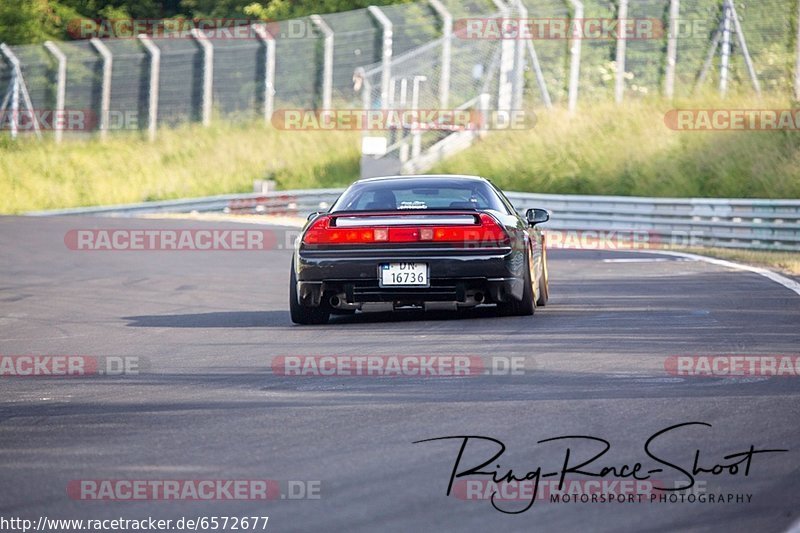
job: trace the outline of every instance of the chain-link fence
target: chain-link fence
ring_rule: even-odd
[[[800,97],[798,30],[799,0],[582,0],[430,0],[250,26],[247,31],[230,34],[204,30],[140,38],[92,39],[36,45],[2,47],[0,66],[1,127],[14,135],[39,130],[45,135],[86,134],[101,130],[148,130],[155,137],[156,128],[188,121],[211,122],[222,117],[269,117],[280,109],[371,108],[479,108],[479,96],[487,93],[491,110],[506,107],[570,106],[612,99],[620,101],[652,95],[683,96],[708,92],[753,94],[760,91],[788,99]],[[448,135],[439,130],[416,134],[416,149],[433,146]],[[395,130],[386,134],[388,149],[402,139]]]

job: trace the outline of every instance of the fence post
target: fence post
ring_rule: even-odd
[[[624,99],[626,66],[626,53],[627,39],[624,26],[627,22],[628,10],[628,0],[619,0],[619,5],[617,31],[616,66],[615,95],[615,100],[617,104],[622,103]]]
[[[518,18],[517,28],[518,28],[515,42],[514,59],[514,72],[513,85],[512,108],[516,110],[522,109],[524,88],[524,69],[527,62],[525,52],[526,48],[525,41],[522,36],[522,27],[523,21],[527,21],[528,16],[528,12],[521,0],[515,0],[516,7]]]
[[[254,30],[260,39],[264,44],[266,49],[265,62],[264,99],[264,117],[265,123],[270,124],[274,108],[275,84],[276,48],[275,36],[268,31],[265,24],[258,24],[253,26]]]
[[[480,138],[484,138],[488,134],[489,114],[489,110],[491,95],[487,93],[480,93],[478,100],[478,106],[481,117],[481,124],[479,129],[477,130],[476,135]]]
[[[13,53],[8,46],[4,43],[0,45],[0,51],[5,56],[12,67],[11,77],[11,83],[9,89],[0,106],[0,111],[4,111],[10,100],[11,117],[10,124],[10,135],[12,139],[16,139],[18,133],[19,113],[19,103],[20,87],[17,70],[18,70],[18,61]]]
[[[722,43],[722,56],[720,70],[720,93],[723,97],[727,95],[728,87],[728,73],[731,48],[730,36],[731,32],[731,13],[727,0],[723,1],[723,20]]]
[[[411,154],[413,160],[419,157],[421,152],[421,136],[422,132],[419,123],[420,119],[418,111],[419,107],[419,91],[421,82],[428,81],[425,76],[418,75],[413,77],[412,98],[412,102],[411,106],[416,115],[415,121],[417,123],[412,132],[412,147]]]
[[[60,143],[63,137],[64,117],[66,78],[66,57],[60,49],[51,41],[47,41],[43,44],[46,49],[57,61],[56,101],[55,106],[56,117],[53,122],[54,138],[56,143]]]
[[[140,34],[138,38],[149,54],[150,60],[148,114],[148,135],[150,141],[154,141],[156,136],[158,110],[159,90],[160,68],[160,50],[146,34]]]
[[[201,32],[198,28],[192,28],[191,33],[192,37],[196,40],[203,50],[203,86],[202,109],[202,124],[209,127],[211,120],[213,89],[213,46],[205,34]]]
[[[389,18],[376,6],[369,6],[368,11],[382,27],[382,50],[381,99],[381,109],[388,109],[388,100],[390,88],[393,35],[393,25]]]
[[[22,74],[21,65],[18,59],[11,49],[4,43],[0,43],[0,54],[4,55],[12,66],[12,86],[0,106],[0,110],[4,109],[8,103],[9,98],[11,99],[12,107],[14,113],[12,116],[12,138],[16,137],[19,120],[19,98],[22,97],[25,106],[30,114],[33,128],[38,138],[41,139],[41,133],[37,118]]]
[[[500,44],[501,52],[499,66],[497,110],[510,110],[513,104],[513,96],[514,86],[511,77],[513,75],[515,56],[515,43],[510,39],[506,39],[504,34]],[[500,0],[492,0],[499,10],[503,19],[509,18],[509,8]]]
[[[798,26],[796,42],[796,55],[795,78],[794,88],[795,98],[796,101],[800,101],[800,0],[798,0],[797,26]]]
[[[106,138],[109,129],[110,113],[111,80],[113,56],[111,52],[105,44],[98,38],[91,38],[90,43],[101,56],[103,60],[103,64],[102,68],[103,72],[101,89],[100,120],[99,130],[101,138]]]
[[[322,108],[326,110],[331,109],[332,103],[333,66],[334,40],[334,32],[321,16],[317,15],[311,15],[310,20],[319,30],[324,36],[324,58],[322,84]]]
[[[579,0],[569,0],[573,7],[574,11],[572,21],[572,41],[570,45],[570,55],[571,53],[570,65],[568,105],[568,110],[573,113],[577,107],[580,76],[581,55],[582,41],[583,37],[581,29],[583,23],[584,11],[583,3]],[[580,22],[575,23],[576,20]]]
[[[677,51],[679,26],[680,6],[680,0],[670,0],[669,27],[667,54],[667,60],[665,80],[665,95],[668,99],[672,99],[674,95],[675,80],[677,63]]]
[[[735,5],[732,0],[726,0],[730,12],[734,27],[745,61],[754,89],[759,97],[761,94],[761,88],[749,50],[747,45],[745,36],[739,20]]]
[[[442,60],[439,87],[439,93],[440,107],[444,109],[448,108],[450,84],[452,53],[453,18],[451,14],[440,0],[429,0],[430,4],[442,20]]]

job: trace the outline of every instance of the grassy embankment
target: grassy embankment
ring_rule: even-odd
[[[260,123],[238,124],[220,122],[207,129],[195,124],[159,131],[157,142],[150,143],[137,133],[111,135],[106,141],[66,139],[60,146],[47,139],[43,143],[33,138],[21,138],[14,142],[0,134],[0,213],[19,213],[31,210],[134,202],[252,191],[253,180],[273,176],[281,189],[325,187],[349,183],[358,176],[359,154],[359,135],[351,132],[285,132],[266,127]]]

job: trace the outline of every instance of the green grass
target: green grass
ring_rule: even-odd
[[[611,104],[583,105],[573,116],[563,110],[541,111],[535,129],[492,133],[471,148],[440,164],[431,171],[483,175],[508,190],[548,193],[691,197],[800,198],[800,132],[678,132],[665,127],[664,114],[670,109],[731,107],[737,108],[790,109],[790,102],[765,100],[759,103],[737,98],[722,102],[705,98],[699,102],[684,101],[672,104],[654,99],[627,103],[620,107]],[[108,140],[67,140],[61,145],[29,138],[11,141],[6,134],[0,135],[0,213],[16,213],[40,209],[133,202],[251,191],[253,180],[272,176],[282,189],[345,186],[358,177],[359,136],[357,132],[296,132],[276,130],[259,123],[234,124],[220,120],[208,129],[195,124],[160,130],[156,143],[149,143],[139,134],[112,134]]]
[[[138,134],[112,134],[105,142],[98,140],[65,140],[61,145],[29,138],[12,141],[5,135],[0,135],[0,213],[18,213],[30,210],[121,203],[252,191],[253,180],[272,176],[282,189],[341,186],[348,184],[359,176],[359,135],[352,132],[293,132],[279,131],[259,123],[237,124],[220,122],[208,128],[196,125],[160,130],[156,142],[150,143]]]
[[[634,102],[618,107],[610,103],[591,106],[584,103],[576,114],[571,116],[564,110],[541,111],[534,129],[492,133],[470,150],[460,153],[436,167],[437,172],[478,174],[491,179],[504,189],[545,193],[686,197],[800,198],[800,132],[692,132],[671,130],[665,126],[664,115],[670,109],[710,109],[714,108],[785,109],[793,107],[787,102],[775,101],[757,102],[742,100],[667,103],[659,100]]]

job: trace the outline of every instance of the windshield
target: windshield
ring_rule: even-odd
[[[443,210],[460,209],[471,209],[492,210],[504,213],[508,212],[505,206],[492,187],[484,181],[446,178],[402,178],[359,182],[347,189],[331,208],[331,212],[342,211]]]

